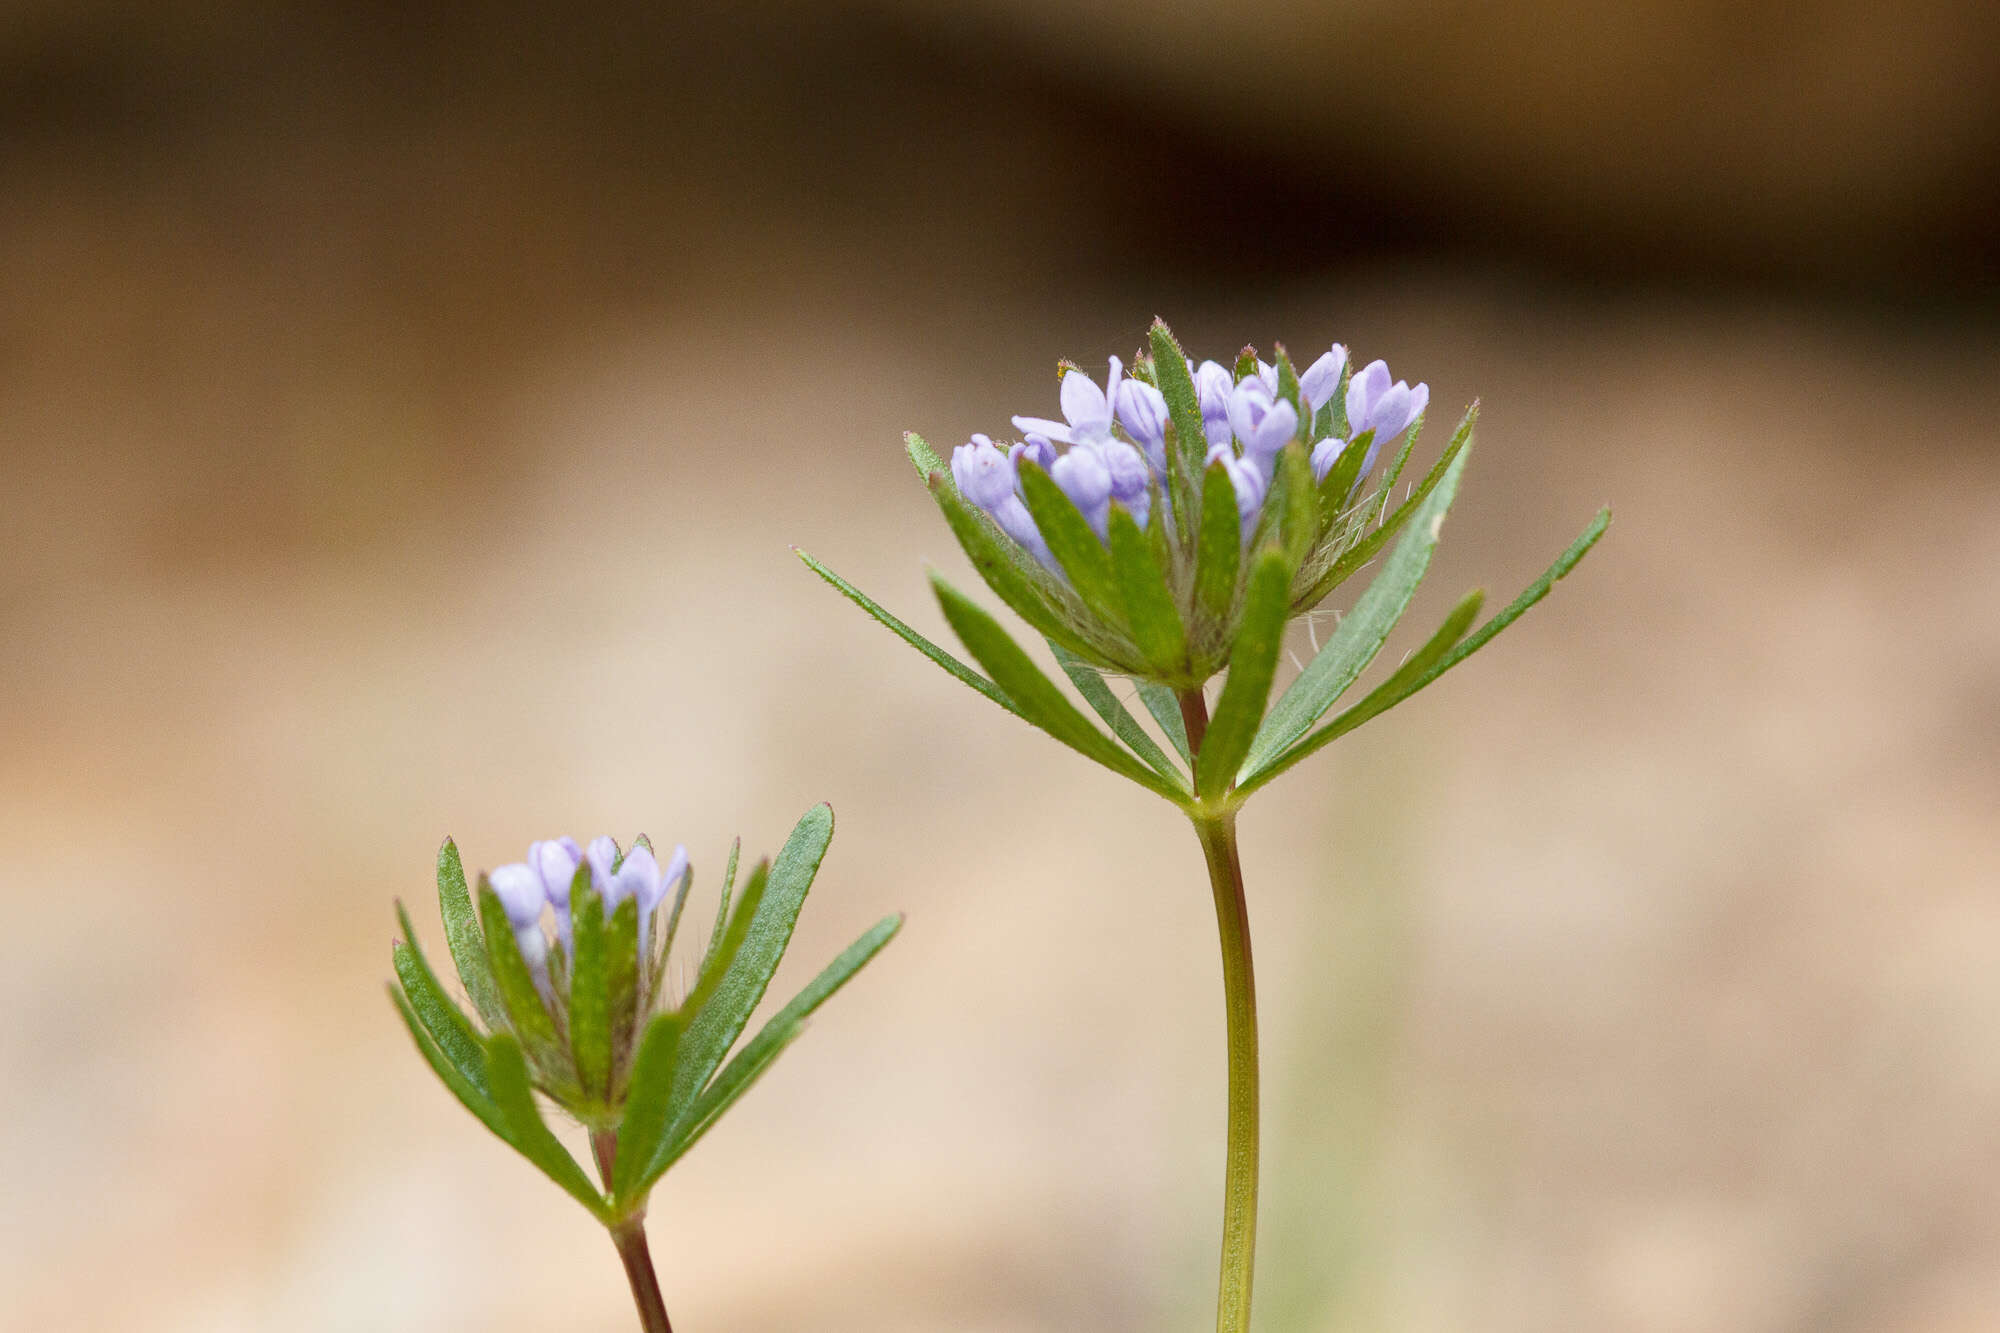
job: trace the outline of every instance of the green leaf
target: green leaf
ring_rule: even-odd
[[[570,980],[570,1032],[579,1078],[587,1097],[593,1101],[606,1101],[611,1094],[612,1038],[604,902],[593,886],[588,862],[580,863],[570,889],[570,898],[574,952]]]
[[[1188,369],[1187,358],[1164,321],[1156,318],[1148,333],[1157,385],[1166,401],[1173,433],[1168,452],[1169,492],[1183,547],[1193,545],[1198,531],[1203,502],[1200,487],[1207,445],[1196,389]]]
[[[1149,667],[1159,675],[1174,676],[1186,671],[1186,632],[1149,539],[1122,505],[1113,504],[1109,519],[1110,556],[1115,574],[1124,619]]]
[[[546,1071],[559,1046],[556,1028],[542,996],[535,977],[520,950],[519,944],[502,904],[482,874],[480,881],[479,906],[491,963],[506,1014],[507,1026],[517,1033],[528,1050],[534,1054],[537,1066]]]
[[[1109,553],[1080,511],[1046,472],[1033,462],[1023,459],[1017,470],[1023,498],[1042,535],[1085,606],[1105,625],[1122,626],[1123,608]]]
[[[506,1139],[523,1155],[600,1219],[607,1217],[606,1199],[543,1121],[534,1099],[521,1046],[512,1034],[498,1033],[488,1040],[488,1065],[495,1104],[507,1127]]]
[[[437,859],[437,880],[441,914],[454,963],[469,1000],[489,1029],[499,1029],[505,1025],[504,1013],[456,844],[448,837],[440,848]]]
[[[1241,789],[1246,792],[1261,786],[1313,753],[1423,689],[1478,650],[1549,593],[1555,582],[1566,576],[1601,537],[1609,524],[1610,510],[1604,509],[1549,569],[1506,608],[1467,637],[1454,643],[1445,643],[1451,621],[1393,675],[1357,704],[1247,777]],[[1458,610],[1463,610],[1472,597],[1467,597]],[[1440,650],[1435,657],[1430,656],[1433,646]]]
[[[639,966],[637,912],[637,897],[627,896],[611,912],[606,931],[604,985],[613,1053],[628,1051],[633,1041],[639,1013]]]
[[[1364,432],[1362,437],[1345,445],[1337,456],[1333,465],[1318,486],[1321,532],[1329,532],[1347,511],[1348,501],[1354,490],[1372,432]]]
[[[443,989],[418,945],[407,912],[399,900],[395,907],[405,939],[392,944],[393,965],[411,1008],[440,1049],[471,1085],[484,1093],[487,1087],[483,1044],[471,1022]]]
[[[1085,700],[1124,742],[1145,762],[1163,776],[1178,785],[1184,782],[1181,774],[1129,711],[1117,698],[1102,675],[1086,663],[1051,641],[1050,646],[1059,664]]]
[[[1461,450],[1373,582],[1320,651],[1273,706],[1253,742],[1239,784],[1247,780],[1306,731],[1321,717],[1370,663],[1409,604],[1427,570],[1440,535],[1443,519],[1451,506],[1468,453]]]
[[[1314,423],[1313,436],[1314,443],[1330,437],[1346,437],[1348,430],[1345,409],[1345,398],[1352,371],[1351,360],[1344,360],[1332,397],[1320,410]]]
[[[1286,446],[1279,455],[1274,475],[1274,489],[1278,512],[1277,536],[1290,569],[1296,573],[1318,534],[1318,500],[1306,448],[1295,440]]]
[[[1210,800],[1225,793],[1264,713],[1287,621],[1290,574],[1283,552],[1269,547],[1254,560],[1247,587],[1244,608],[1222,693],[1196,760],[1197,791]]]
[[[806,1018],[839,990],[894,937],[903,923],[901,915],[884,918],[848,947],[753,1037],[700,1096],[677,1131],[675,1142],[659,1169],[663,1171],[693,1146],[723,1113],[741,1097],[786,1046],[802,1032]]]
[[[656,924],[655,933],[660,937],[654,954],[655,964],[654,973],[649,982],[649,993],[657,995],[664,984],[673,947],[683,912],[691,889],[693,875],[691,868],[681,875],[671,908],[665,916],[664,929]],[[726,882],[733,884],[736,855],[740,844],[739,840],[732,845]]]
[[[1201,529],[1197,560],[1195,596],[1198,609],[1213,620],[1225,617],[1233,603],[1243,546],[1243,532],[1233,485],[1222,462],[1209,465],[1205,477]]]
[[[1171,800],[1181,800],[1181,793],[1125,751],[1082,716],[992,617],[933,572],[931,580],[948,622],[975,658],[1016,703],[1019,715],[1085,756]]]
[[[1391,467],[1384,477],[1379,490],[1379,497],[1376,508],[1376,518],[1378,522],[1392,497],[1393,489],[1411,454],[1424,422],[1423,414],[1419,414],[1408,427],[1401,447]]]
[[[1259,370],[1257,351],[1253,346],[1246,345],[1240,352],[1233,369],[1234,380],[1239,383],[1257,374]]]
[[[1301,391],[1296,371],[1283,344],[1276,344],[1274,348],[1275,367],[1277,382],[1277,400],[1287,402],[1293,407],[1301,439],[1309,437],[1311,424]]]
[[[955,678],[1010,712],[1018,715],[1018,711],[1002,691],[983,676],[900,620],[809,554],[795,547],[794,552],[805,565],[873,618]]]
[[[1343,553],[1333,566],[1317,582],[1308,600],[1315,603],[1371,559],[1425,502],[1440,483],[1453,463],[1469,444],[1479,405],[1475,402],[1466,413],[1448,445],[1422,483],[1390,516],[1353,547]],[[1330,473],[1328,482],[1335,480]]]
[[[1192,757],[1177,694],[1170,688],[1155,682],[1139,681],[1137,687],[1141,700],[1185,764],[1192,766]]]
[[[950,473],[947,464],[935,453],[921,436],[911,432],[905,434],[906,452],[919,474],[927,483],[932,475],[938,473]]]
[[[985,516],[961,496],[948,478],[933,481],[932,489],[958,541],[989,588],[1028,624],[1046,637],[1057,639],[1078,653],[1090,654],[1090,649],[1056,612],[1028,569],[1032,559]]]
[[[504,1141],[512,1142],[507,1122],[482,1085],[477,1087],[441,1049],[403,991],[391,983],[387,988],[420,1053],[449,1091],[477,1118]],[[483,1075],[486,1059],[483,1046],[479,1060]]]
[[[763,995],[787,948],[798,916],[835,830],[832,809],[823,803],[805,813],[762,878],[753,871],[712,970],[697,983],[696,995],[707,992],[699,1006],[693,1004],[682,1052],[683,1067],[676,1079],[677,1103],[685,1104],[705,1085],[739,1035]]]
[[[675,1103],[674,1090],[680,1044],[684,1028],[684,1015],[670,1012],[658,1015],[650,1021],[639,1044],[628,1084],[626,1108],[619,1130],[619,1145],[613,1168],[612,1194],[621,1207],[642,1196],[655,1177],[646,1171],[658,1154],[667,1128],[685,1108]]]
[[[734,887],[733,872],[726,875],[719,892],[716,914],[708,946],[704,953],[698,974],[708,971],[720,946],[729,917],[729,910]]]

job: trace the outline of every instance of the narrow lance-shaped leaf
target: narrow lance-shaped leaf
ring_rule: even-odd
[[[1204,798],[1216,798],[1225,792],[1262,718],[1282,644],[1287,615],[1290,572],[1283,552],[1269,548],[1256,558],[1248,581],[1243,612],[1224,687],[1196,760],[1197,789]]]
[[[418,945],[408,913],[399,900],[395,908],[406,940],[395,942],[392,948],[393,965],[411,1007],[440,1049],[474,1087],[483,1093],[486,1089],[484,1046],[470,1021],[445,992]]]
[[[1312,726],[1364,670],[1404,612],[1426,572],[1469,453],[1460,452],[1375,579],[1325,645],[1271,708],[1250,749],[1244,777],[1254,773]]]
[[[905,434],[906,453],[921,477],[928,481],[932,474],[949,471],[947,464],[927,443],[921,436],[911,432]]]
[[[1024,458],[1017,471],[1022,496],[1038,528],[1080,599],[1101,622],[1115,626],[1123,623],[1123,610],[1109,553],[1075,504],[1040,467]]]
[[[685,1109],[674,1101],[674,1080],[685,1019],[680,1013],[663,1013],[651,1019],[640,1041],[628,1083],[625,1115],[619,1127],[619,1145],[613,1171],[612,1194],[620,1205],[634,1201],[652,1182],[646,1170],[659,1152],[666,1129]]]
[[[488,1064],[494,1102],[508,1127],[508,1142],[600,1219],[606,1216],[605,1198],[546,1125],[535,1105],[521,1046],[511,1034],[498,1033],[488,1041]]]
[[[1200,481],[1207,447],[1197,392],[1188,368],[1186,356],[1165,322],[1156,318],[1148,333],[1154,361],[1154,375],[1167,405],[1173,433],[1168,459],[1169,490],[1183,547],[1193,545],[1200,530],[1203,501]]]
[[[629,1051],[634,1040],[639,1013],[637,897],[626,896],[611,912],[606,925],[604,984],[613,1052]]]
[[[479,906],[493,972],[504,1004],[508,1024],[536,1056],[538,1065],[544,1064],[558,1044],[557,1032],[534,975],[523,956],[511,924],[500,901],[482,875],[479,892]]]
[[[949,478],[933,478],[932,489],[955,536],[978,572],[994,593],[1028,624],[1046,637],[1057,639],[1074,651],[1089,652],[1088,646],[1053,612],[1046,596],[1025,568],[1026,557],[987,517],[959,495]]]
[[[469,1001],[490,1030],[505,1026],[504,1013],[459,853],[452,839],[446,838],[437,856],[437,881],[441,913],[450,952]]]
[[[795,553],[805,565],[873,618],[955,678],[1010,712],[1018,715],[1018,711],[1002,691],[982,675],[916,631],[806,552],[793,547]]]
[[[504,1141],[511,1142],[508,1123],[483,1087],[474,1085],[457,1065],[443,1053],[403,991],[393,984],[386,988],[420,1053],[449,1091],[477,1118]],[[481,1064],[483,1070],[485,1057],[482,1049]]]
[[[1172,677],[1185,672],[1186,632],[1149,539],[1122,505],[1113,504],[1110,519],[1110,554],[1124,615],[1136,643],[1150,668],[1159,675]]]
[[[733,1103],[738,1100],[802,1029],[805,1019],[841,988],[892,939],[902,925],[901,915],[884,918],[847,948],[758,1032],[702,1093],[679,1126],[672,1147],[659,1164],[661,1172],[682,1156]]]
[[[1446,448],[1422,483],[1389,517],[1354,546],[1347,550],[1317,583],[1311,597],[1314,602],[1324,596],[1373,557],[1425,503],[1459,455],[1469,444],[1479,408],[1476,402],[1468,410]],[[1335,479],[1329,474],[1328,483]]]
[[[604,904],[593,885],[588,861],[579,864],[570,891],[574,954],[571,966],[569,1013],[572,1049],[575,1055],[579,1078],[588,1099],[601,1102],[610,1096],[610,1073],[612,1062],[612,1028],[608,985]]]
[[[1375,516],[1379,521],[1393,497],[1394,487],[1407,463],[1424,423],[1424,417],[1420,413],[1406,430],[1402,444],[1380,487]]]
[[[1089,665],[1051,641],[1050,646],[1058,662],[1079,693],[1135,754],[1164,777],[1178,784],[1183,782],[1181,774],[1127,708],[1119,701],[1102,675]]]
[[[1507,607],[1468,636],[1452,644],[1433,659],[1427,656],[1430,645],[1418,655],[1427,657],[1420,665],[1417,656],[1363,700],[1246,777],[1241,789],[1247,792],[1263,785],[1313,753],[1423,689],[1478,650],[1542,598],[1581,560],[1607,528],[1611,511],[1601,510],[1595,519],[1547,571]],[[1444,639],[1450,623],[1433,638],[1434,645]]]
[[[1180,794],[1159,775],[1120,748],[1079,713],[994,619],[934,573],[931,580],[947,619],[972,654],[1014,701],[1021,716],[1087,757],[1171,800],[1180,800]]]
[[[1169,688],[1156,682],[1138,681],[1137,688],[1141,700],[1183,762],[1191,767],[1192,758],[1184,721],[1179,708],[1178,696]]]
[[[1207,616],[1218,619],[1226,615],[1234,601],[1242,551],[1242,527],[1237,508],[1235,492],[1223,463],[1210,464],[1205,474],[1202,524],[1198,549],[1195,596],[1197,605]]]

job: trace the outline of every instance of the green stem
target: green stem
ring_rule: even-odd
[[[673,1333],[649,1250],[641,1210],[610,1227],[611,1237],[625,1269],[644,1333]],[[609,1189],[617,1148],[616,1130],[596,1130],[591,1135],[592,1148],[601,1175]]]
[[[1254,1262],[1259,1162],[1259,1089],[1258,1044],[1253,961],[1233,807],[1218,812],[1189,812],[1204,853],[1215,901],[1222,958],[1227,1028],[1228,1068],[1228,1118],[1223,1223],[1217,1320],[1218,1333],[1248,1333]],[[1199,690],[1181,694],[1182,711],[1196,756],[1208,720],[1205,702]]]

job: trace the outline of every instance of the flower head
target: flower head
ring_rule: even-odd
[[[901,917],[883,919],[829,966],[725,1068],[724,1061],[774,974],[832,833],[832,812],[822,804],[803,817],[774,861],[758,862],[735,894],[736,853],[731,851],[714,934],[696,948],[691,985],[676,997],[665,972],[692,877],[686,849],[677,847],[663,868],[643,836],[626,852],[606,836],[581,847],[569,837],[534,842],[526,861],[499,866],[469,886],[455,846],[447,840],[437,859],[439,902],[454,961],[474,1014],[463,1012],[418,949],[408,915],[399,908],[404,938],[394,943],[394,999],[424,1059],[469,1110],[606,1223],[615,1227],[642,1212],[654,1182],[747,1087],[745,1054],[757,1069],[796,1036],[800,1024],[895,935]],[[542,1121],[536,1091],[587,1127],[598,1147],[602,1189],[567,1153]],[[570,938],[551,940],[542,931],[551,902],[568,904]],[[699,1031],[700,1042],[681,1042],[682,1033]]]
[[[1410,428],[1427,402],[1428,388],[1392,380],[1379,360],[1350,375],[1347,346],[1333,343],[1300,372],[1280,347],[1269,361],[1247,347],[1230,365],[1187,358],[1160,328],[1150,352],[1127,361],[1112,356],[1103,384],[1066,363],[1058,380],[1061,420],[1030,415],[1011,418],[1022,438],[1006,445],[976,434],[950,457],[950,486],[1007,539],[999,550],[1031,557],[1011,595],[1041,604],[1022,613],[1053,637],[1056,627],[1038,623],[1050,615],[1068,632],[1067,649],[1110,669],[1180,684],[1205,678],[1226,663],[1252,548],[1278,541],[1293,561],[1292,612],[1307,610],[1355,566],[1344,553],[1366,538],[1368,503],[1355,504],[1377,451]],[[1160,659],[1165,632],[1131,624],[1128,594],[1107,595],[1110,581],[1129,576],[1137,558],[1129,545],[1116,574],[1107,568],[1122,515],[1152,541],[1148,553],[1167,589],[1162,599],[1177,608],[1183,649],[1168,662]],[[1237,570],[1209,578],[1207,599],[1198,604],[1194,591],[1205,550],[1200,517],[1212,473],[1238,514]],[[1076,544],[1084,532],[1094,540],[1098,555]],[[1216,601],[1225,586],[1234,590],[1227,607]],[[912,446],[920,468],[930,474],[930,463]]]

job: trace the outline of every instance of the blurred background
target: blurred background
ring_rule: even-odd
[[[1336,339],[1432,386],[1440,417],[1481,398],[1480,448],[1416,619],[1426,627],[1469,585],[1509,598],[1608,500],[1619,517],[1592,559],[1477,663],[1279,784],[1244,820],[1268,1068],[1259,1326],[1277,1330],[1963,1333],[2000,1326],[2000,21],[1990,3],[1560,1],[1128,6],[1093,0],[863,0],[689,8],[13,0],[0,18],[0,885],[11,941],[0,982],[0,1326],[25,1330],[616,1330],[633,1325],[616,1258],[590,1219],[470,1121],[419,1064],[384,997],[394,897],[409,899],[436,950],[431,857],[445,833],[488,867],[561,830],[688,843],[709,893],[730,836],[770,850],[811,802],[832,799],[841,825],[782,987],[890,909],[907,931],[656,1197],[651,1227],[671,1310],[687,1330],[1200,1329],[1211,1316],[1223,1115],[1219,968],[1201,862],[1178,816],[962,691],[801,569],[797,542],[936,635],[924,564],[970,577],[898,447],[905,428],[945,445],[1055,406],[1054,362],[1132,353],[1157,312],[1202,356],[1281,339],[1308,358]]]

